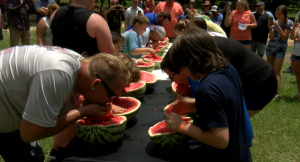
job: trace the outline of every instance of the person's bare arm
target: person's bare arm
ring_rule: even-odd
[[[299,23],[294,23],[293,25],[293,29],[290,34],[290,38],[291,40],[295,40],[297,37],[299,29],[298,30]]]
[[[58,133],[74,122],[86,116],[101,116],[105,115],[102,110],[106,110],[105,112],[109,109],[110,109],[110,106],[102,106],[94,104],[91,104],[72,110],[67,113],[61,114],[58,116],[55,127],[45,128],[47,127],[42,127],[40,126],[27,121],[24,119],[22,119],[20,129],[20,133],[21,137],[24,142],[30,142],[52,136]]]
[[[40,7],[42,8],[36,9],[36,12],[41,15],[46,16],[47,14],[47,9],[44,7]]]
[[[124,23],[125,31],[129,26],[128,25],[128,21],[129,19],[125,17],[125,25]]]
[[[232,23],[233,20],[232,15],[230,11],[228,11],[227,10],[225,19],[224,23],[225,27],[230,27]]]
[[[107,15],[113,10],[115,10],[115,6],[113,6],[107,10],[103,13],[103,17],[106,19],[107,19]]]
[[[251,28],[249,29],[256,28],[257,27],[257,23],[255,18],[253,14],[251,12],[250,17],[250,24],[247,24],[247,28]]]
[[[135,55],[146,54],[155,53],[155,50],[153,48],[149,48],[145,47],[143,48],[137,48],[129,53],[133,54],[131,55]]]
[[[114,47],[110,30],[106,22],[100,15],[96,14],[92,14],[89,19],[87,23],[87,31],[90,37],[92,38],[96,38],[99,52],[103,53],[114,54]]]
[[[46,29],[46,25],[44,19],[40,19],[39,23],[37,25],[36,29],[36,33],[37,37],[38,45],[43,45],[43,37],[45,34]]]
[[[294,33],[295,33],[295,39],[293,39],[297,42],[300,42],[300,40],[298,36],[299,31],[300,27],[300,25],[298,25],[298,27],[296,29]]]
[[[280,36],[283,41],[287,39],[291,31],[292,30],[289,30],[285,29],[284,31],[282,30],[278,23],[278,21],[274,21],[273,23],[278,30],[278,32]]]

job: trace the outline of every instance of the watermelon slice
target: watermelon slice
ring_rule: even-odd
[[[146,62],[142,63],[139,63],[138,62],[137,67],[142,71],[152,72],[154,70],[155,66],[155,64],[151,62]]]
[[[179,146],[181,146],[187,143],[189,139],[189,137],[185,135],[178,132],[176,133],[167,127],[165,121],[162,121],[149,128],[148,133],[153,143],[157,146],[161,148],[165,148],[170,149],[175,148]],[[188,123],[193,123],[193,121],[191,118],[187,117],[182,117],[182,119]]]
[[[115,98],[112,103],[115,105],[119,106],[119,107],[127,109],[125,112],[116,114],[115,115],[119,116],[123,116],[127,117],[127,121],[129,121],[133,119],[135,117],[139,110],[141,103],[140,101],[134,98],[130,97],[117,97],[119,98]]]
[[[126,126],[127,118],[124,116],[116,116],[111,113],[103,117],[95,118],[86,117],[77,121],[75,124],[75,128],[77,133],[77,136],[82,139],[83,139],[84,142],[89,143],[93,145],[104,144],[116,142],[121,138]]]
[[[190,94],[190,88],[187,88],[187,86],[183,84],[179,84],[179,85],[174,82],[173,81],[171,85],[172,91],[172,93],[175,99],[176,98],[178,97],[177,91],[176,93],[177,89],[181,89],[182,92],[188,95],[187,96],[191,95]],[[185,96],[180,96],[183,97],[187,97]]]
[[[144,55],[142,56],[143,60],[147,62],[151,62],[155,63],[155,69],[159,69],[160,67],[160,63],[162,60],[162,58],[154,54],[150,54],[148,55]]]
[[[179,107],[174,110],[173,111],[173,107],[172,104],[170,104],[168,105],[164,108],[164,112],[165,110],[167,114],[171,114],[169,113],[173,112],[181,116],[185,116],[188,114],[186,113],[185,112],[184,107],[179,105],[176,105]]]
[[[159,46],[156,48],[155,49],[156,53],[157,52],[163,49],[165,47]]]
[[[168,37],[163,37],[165,38],[161,41],[165,42],[169,42],[169,41]]]
[[[160,47],[164,47],[168,46],[168,43],[164,42],[165,43],[159,42],[158,45]]]
[[[140,79],[140,80],[145,82],[146,84],[146,88],[147,90],[152,89],[153,89],[155,84],[156,84],[157,80],[157,76],[155,74],[144,71],[140,71],[141,76]]]
[[[130,86],[125,88],[125,91],[127,91],[127,93],[123,93],[122,96],[133,97],[139,99],[143,98],[144,95],[146,90],[146,83],[141,81],[139,82],[130,83]]]

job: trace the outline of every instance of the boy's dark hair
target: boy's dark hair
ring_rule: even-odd
[[[157,14],[158,17],[163,17],[163,19],[169,19],[167,20],[171,21],[171,14],[169,12],[165,11],[162,12]]]
[[[166,71],[164,70],[167,69],[172,72],[179,73],[180,69],[175,67],[172,63],[172,58],[171,60],[170,55],[168,52],[163,59],[160,64],[160,67],[162,71]]]
[[[132,25],[134,26],[137,22],[140,26],[141,25],[145,24],[150,25],[149,19],[143,14],[141,13],[139,13],[134,17]]]
[[[137,82],[140,80],[141,74],[140,76],[140,71],[135,62],[135,61],[131,60],[133,59],[129,57],[129,55],[121,53],[117,53],[119,54],[114,55],[118,58],[123,62],[128,69],[131,75],[131,82]]]
[[[228,66],[228,61],[225,57],[223,53],[221,52],[211,36],[205,30],[198,28],[191,28],[184,32],[181,37],[177,38],[177,39],[167,53],[172,60],[173,65],[178,69],[183,68],[181,67],[186,67],[190,70],[191,74],[195,75],[197,73],[208,74],[218,69]]]
[[[124,43],[125,39],[121,34],[115,32],[111,32],[112,36],[113,44],[115,44],[119,42],[120,42]]]
[[[202,29],[207,30],[207,24],[205,20],[203,18],[199,17],[194,17],[192,20],[193,23],[197,25],[197,27],[201,28]]]

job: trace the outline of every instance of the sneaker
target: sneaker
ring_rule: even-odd
[[[52,149],[48,157],[48,159],[55,160],[56,160],[56,157],[58,153],[59,152],[54,149]]]
[[[297,93],[297,94],[291,97],[291,98],[295,99],[300,98],[300,93]]]
[[[280,97],[279,93],[276,93],[273,98],[274,99],[278,99]]]
[[[294,67],[289,67],[289,68],[283,71],[283,73],[290,73],[294,71],[293,68]]]

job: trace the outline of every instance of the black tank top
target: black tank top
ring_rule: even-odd
[[[50,27],[52,31],[53,37],[53,45],[58,46],[76,51],[80,54],[84,53],[91,56],[99,52],[97,44],[96,38],[92,38],[88,35],[86,27],[89,17],[94,13],[85,8],[79,7],[75,7],[68,5],[58,9],[53,19]]]

